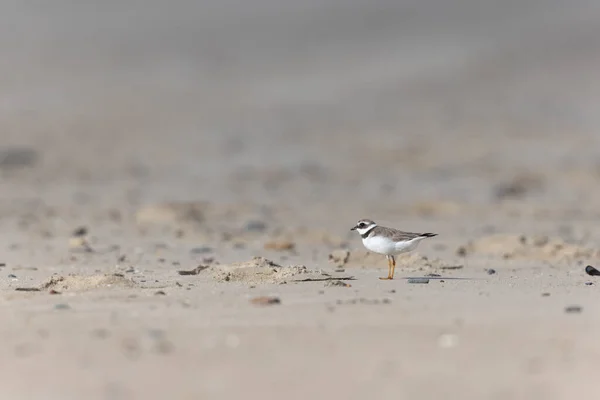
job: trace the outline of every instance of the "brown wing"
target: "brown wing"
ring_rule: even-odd
[[[391,228],[381,227],[377,226],[374,230],[378,230],[378,233],[383,233],[391,237],[395,241],[406,241],[414,239],[418,237],[429,237],[436,236],[436,234],[430,233],[420,233],[406,232],[398,230]]]

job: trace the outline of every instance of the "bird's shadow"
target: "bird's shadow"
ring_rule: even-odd
[[[415,276],[413,277],[402,277],[398,279],[402,280],[419,279],[440,280],[481,280],[481,278],[458,277],[454,277],[434,276],[436,277],[428,276]]]

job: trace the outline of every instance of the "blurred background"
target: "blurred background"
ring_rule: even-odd
[[[312,204],[330,211],[332,206],[346,205],[348,214],[372,207],[399,207],[408,202],[434,199],[465,204],[491,204],[508,196],[548,206],[593,207],[600,198],[599,128],[600,124],[600,3],[593,0],[560,1],[556,0],[376,0],[365,2],[350,0],[275,1],[271,0],[174,1],[130,0],[118,1],[0,1],[0,129],[0,167],[5,200],[135,205],[149,201],[195,199],[214,201],[246,201],[302,208]]]

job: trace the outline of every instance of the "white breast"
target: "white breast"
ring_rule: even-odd
[[[386,237],[378,236],[368,237],[366,239],[362,239],[364,246],[369,250],[376,253],[388,255],[394,255],[414,250],[418,246],[419,242],[425,237],[418,237],[409,241],[397,243]]]

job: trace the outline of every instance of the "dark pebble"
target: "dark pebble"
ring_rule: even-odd
[[[543,298],[544,297],[549,297],[550,295],[550,293],[546,292],[541,294]]]
[[[85,227],[80,227],[76,229],[75,229],[72,235],[75,237],[79,237],[86,236],[88,233],[88,229]]]
[[[425,276],[430,277],[441,277],[441,275],[440,274],[432,273],[428,273],[430,274],[426,274]]]
[[[592,282],[585,282],[585,285],[590,286],[594,285],[594,283]]]
[[[276,305],[281,304],[281,300],[277,297],[271,296],[260,296],[262,297],[257,297],[250,299],[250,303],[256,305],[262,306],[271,305]]]
[[[166,295],[166,293],[164,291],[160,290],[156,292],[155,291],[154,295]]]
[[[17,276],[13,274],[10,274],[9,273],[8,278],[17,278]]]
[[[491,275],[496,274],[496,271],[493,269],[487,269],[486,271],[488,275]]]
[[[245,227],[246,231],[255,232],[263,232],[267,229],[267,225],[264,222],[260,221],[253,220],[248,222]]]
[[[209,253],[213,251],[212,248],[211,248],[207,246],[202,246],[200,247],[196,247],[191,249],[190,252],[192,254],[202,254]]]
[[[582,311],[582,307],[581,306],[573,305],[574,306],[569,306],[565,308],[565,312],[568,313],[579,313]]]
[[[427,284],[429,283],[429,279],[425,278],[411,278],[406,281],[410,284]]]
[[[600,276],[600,271],[593,267],[594,266],[589,265],[587,267],[586,265],[585,271],[588,275],[595,276]]]

